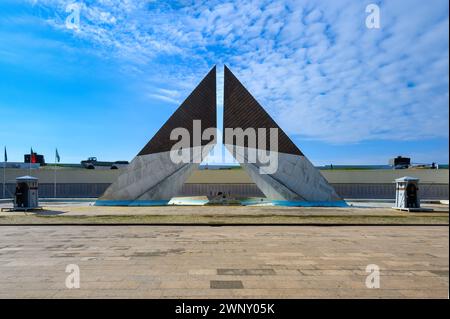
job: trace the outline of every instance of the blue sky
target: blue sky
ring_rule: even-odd
[[[448,91],[448,0],[417,1],[413,0],[370,1],[348,0],[334,1],[179,1],[103,0],[95,1],[35,0],[23,1],[1,0],[0,5],[0,146],[7,145],[9,161],[21,161],[31,147],[52,163],[56,146],[64,163],[75,163],[91,155],[106,160],[131,160],[215,63],[221,71],[226,63],[314,164],[386,164],[388,159],[397,155],[411,156],[415,163],[448,163],[449,96]],[[381,11],[381,29],[366,29],[366,5],[370,3],[378,4]],[[80,5],[80,28],[76,30],[66,28],[67,5],[75,2]]]

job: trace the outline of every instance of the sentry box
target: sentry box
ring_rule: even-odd
[[[394,209],[409,211],[427,211],[431,209],[424,209],[420,207],[419,188],[419,179],[414,177],[405,176],[395,180],[396,186],[396,194],[395,205]]]
[[[39,208],[38,203],[38,178],[30,176],[24,176],[16,178],[16,186],[14,200],[14,210],[24,210],[35,209]]]

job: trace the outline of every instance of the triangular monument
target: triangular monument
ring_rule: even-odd
[[[305,156],[227,67],[225,65],[224,84],[224,129],[223,136],[225,146],[242,166],[265,196],[276,205],[309,206],[339,206],[346,205],[333,188]],[[214,147],[217,128],[216,117],[216,67],[214,67],[133,160],[118,178],[97,201],[95,205],[165,205],[174,197],[179,196],[185,181]],[[174,162],[173,155],[182,132],[188,134],[189,146],[181,148],[189,157],[188,161]],[[209,133],[203,130],[210,129]]]

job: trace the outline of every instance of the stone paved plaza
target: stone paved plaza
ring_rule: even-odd
[[[293,226],[120,226],[0,226],[0,298],[96,298],[315,298],[319,297],[332,298],[447,298],[449,285],[449,226],[345,226],[333,227]],[[81,282],[79,289],[67,289],[65,285],[67,264],[79,265]],[[380,289],[366,289],[366,267],[371,263],[380,267]]]

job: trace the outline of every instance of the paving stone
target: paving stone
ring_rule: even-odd
[[[275,275],[275,271],[272,269],[217,269],[217,274],[220,275],[225,275],[246,276],[252,276],[271,275]]]
[[[7,298],[376,298],[447,298],[449,283],[449,231],[447,226],[378,226],[374,227],[244,226],[204,227],[192,226],[0,226],[0,298]],[[67,264],[77,264],[80,269],[81,289],[67,289],[64,282],[69,274],[65,272]],[[380,289],[369,289],[364,285],[367,275],[366,266],[375,263],[380,269]]]
[[[210,282],[210,288],[213,289],[242,289],[244,288],[242,282],[243,281],[235,280],[230,280],[226,281],[224,280],[220,281],[218,280],[214,280]]]

